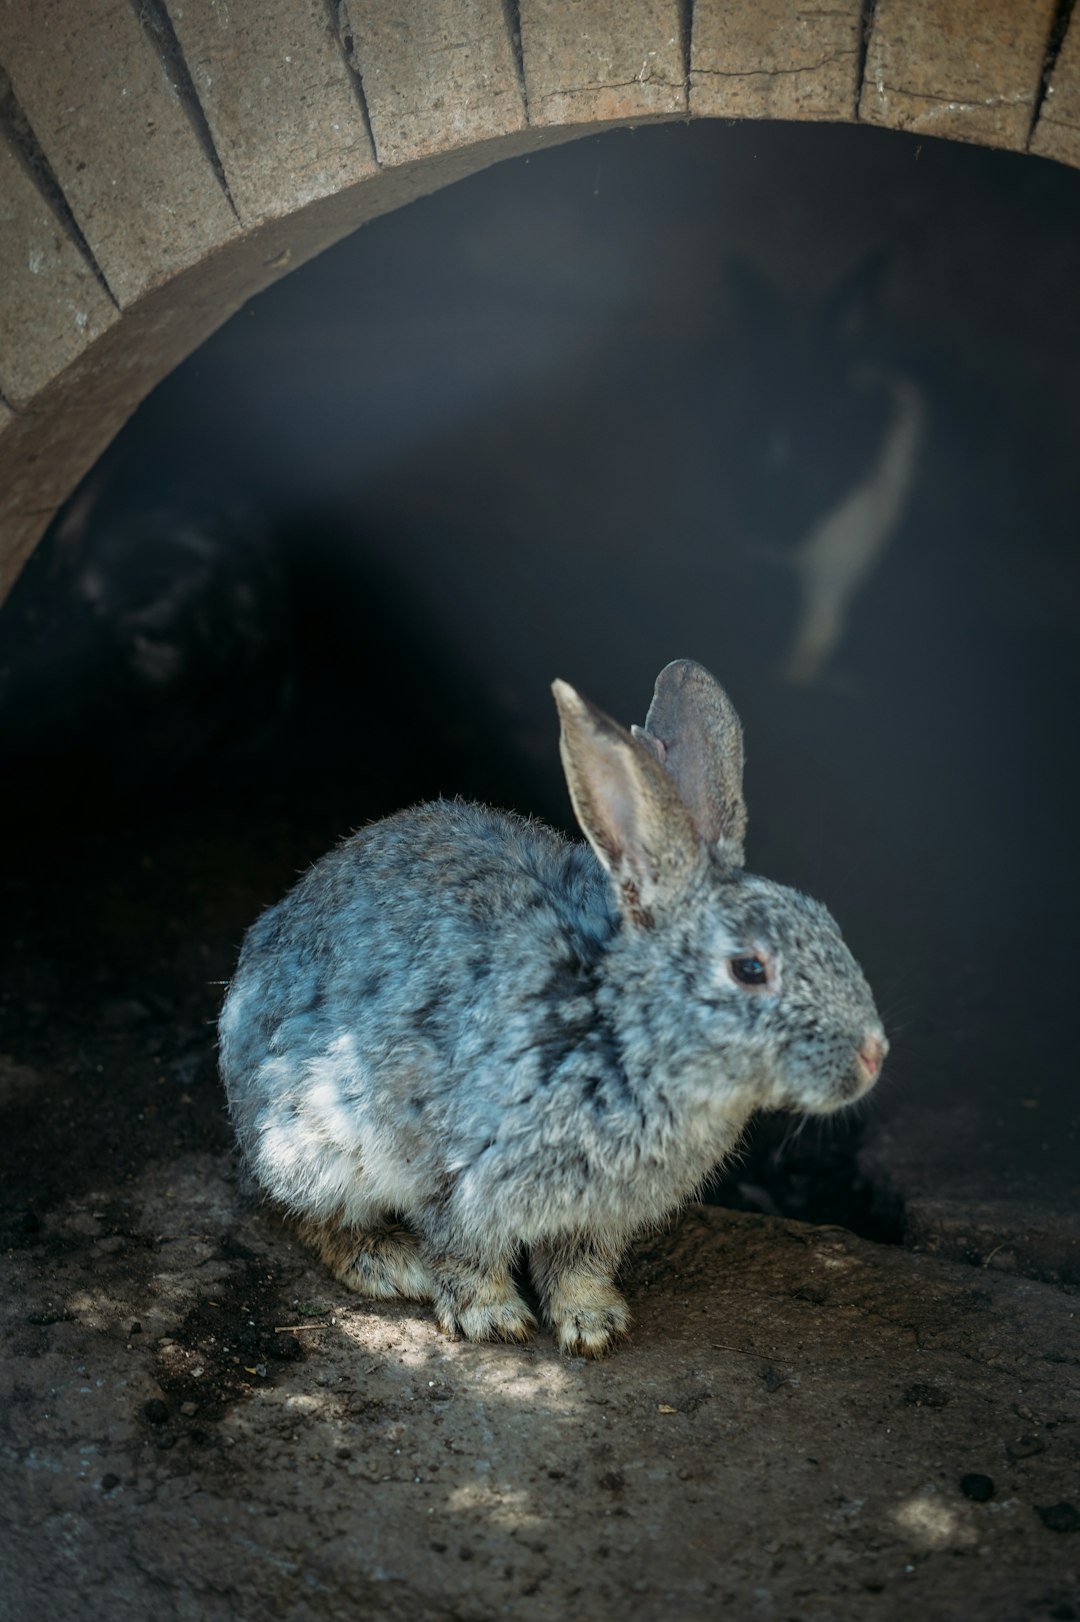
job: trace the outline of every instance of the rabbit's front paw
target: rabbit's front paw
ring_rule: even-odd
[[[336,1277],[349,1288],[369,1298],[390,1299],[431,1300],[435,1289],[434,1280],[420,1252],[416,1236],[400,1225],[388,1224],[370,1229],[358,1229],[334,1219],[327,1221],[308,1219],[298,1224],[301,1237],[315,1248],[320,1257]]]
[[[572,1282],[568,1288],[555,1291],[548,1302],[547,1310],[561,1350],[571,1356],[600,1357],[610,1350],[614,1342],[627,1334],[631,1320],[626,1301],[611,1284],[598,1286],[591,1280],[580,1289]]]
[[[593,1358],[606,1354],[616,1340],[627,1334],[631,1319],[626,1302],[611,1281],[618,1256],[617,1248],[591,1238],[535,1246],[530,1255],[531,1272],[543,1302],[545,1318],[554,1330],[560,1349],[569,1355]]]
[[[470,1340],[520,1342],[527,1340],[536,1326],[535,1318],[518,1294],[506,1269],[489,1274],[452,1272],[438,1266],[434,1302],[436,1319],[441,1329],[450,1336],[459,1334]]]

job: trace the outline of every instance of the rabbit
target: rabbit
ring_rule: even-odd
[[[627,1241],[684,1203],[732,1150],[753,1110],[773,1106],[826,1115],[865,1094],[876,1080],[888,1047],[869,987],[825,907],[796,891],[743,871],[742,729],[727,695],[702,665],[680,659],[660,672],[645,726],[626,731],[561,680],[554,683],[566,783],[587,844],[572,843],[541,824],[477,804],[437,800],[363,828],[322,859],[249,930],[220,1018],[220,1065],[242,1156],[257,1185],[289,1214],[339,1280],[366,1297],[429,1300],[442,1331],[475,1339],[524,1340],[537,1325],[513,1281],[512,1264],[526,1251],[542,1314],[565,1353],[598,1357],[626,1332],[631,1318],[613,1276]]]

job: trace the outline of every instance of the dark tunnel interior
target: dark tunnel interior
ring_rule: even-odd
[[[765,1118],[713,1197],[900,1239],[905,1185],[1060,1208],[1075,1197],[1079,1111],[1071,1045],[1080,882],[1075,830],[1080,650],[1079,175],[1043,161],[853,127],[704,124],[608,133],[496,167],[369,225],[249,304],[154,392],[60,515],[0,615],[0,762],[4,858],[0,1049],[48,1075],[54,1107],[16,1112],[5,1138],[7,1221],[33,1224],[50,1192],[91,1177],[104,1156],[131,1167],[179,1143],[225,1147],[229,1136],[214,1064],[213,1019],[245,927],[307,863],[356,825],[435,794],[473,796],[570,826],[549,683],[562,675],[623,721],[642,720],[656,671],[686,654],[714,669],[741,711],[748,746],[749,866],[821,897],[836,914],[879,997],[894,1051],[869,1108],[823,1127]],[[867,1133],[888,1150],[867,1168]]]

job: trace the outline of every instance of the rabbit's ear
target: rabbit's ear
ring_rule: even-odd
[[[644,728],[634,727],[634,737],[647,748],[673,782],[701,838],[720,849],[734,866],[742,866],[747,816],[742,790],[743,750],[741,725],[729,698],[708,671],[692,660],[678,660],[667,665],[659,674]]]
[[[564,682],[552,683],[561,722],[560,750],[568,787],[579,824],[614,884],[623,915],[642,927],[651,924],[653,904],[666,892],[674,892],[702,859],[701,843],[674,786],[650,753],[620,726]]]

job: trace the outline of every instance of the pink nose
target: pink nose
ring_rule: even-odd
[[[888,1044],[883,1035],[872,1033],[866,1037],[857,1054],[857,1062],[868,1083],[877,1079],[888,1050]]]

